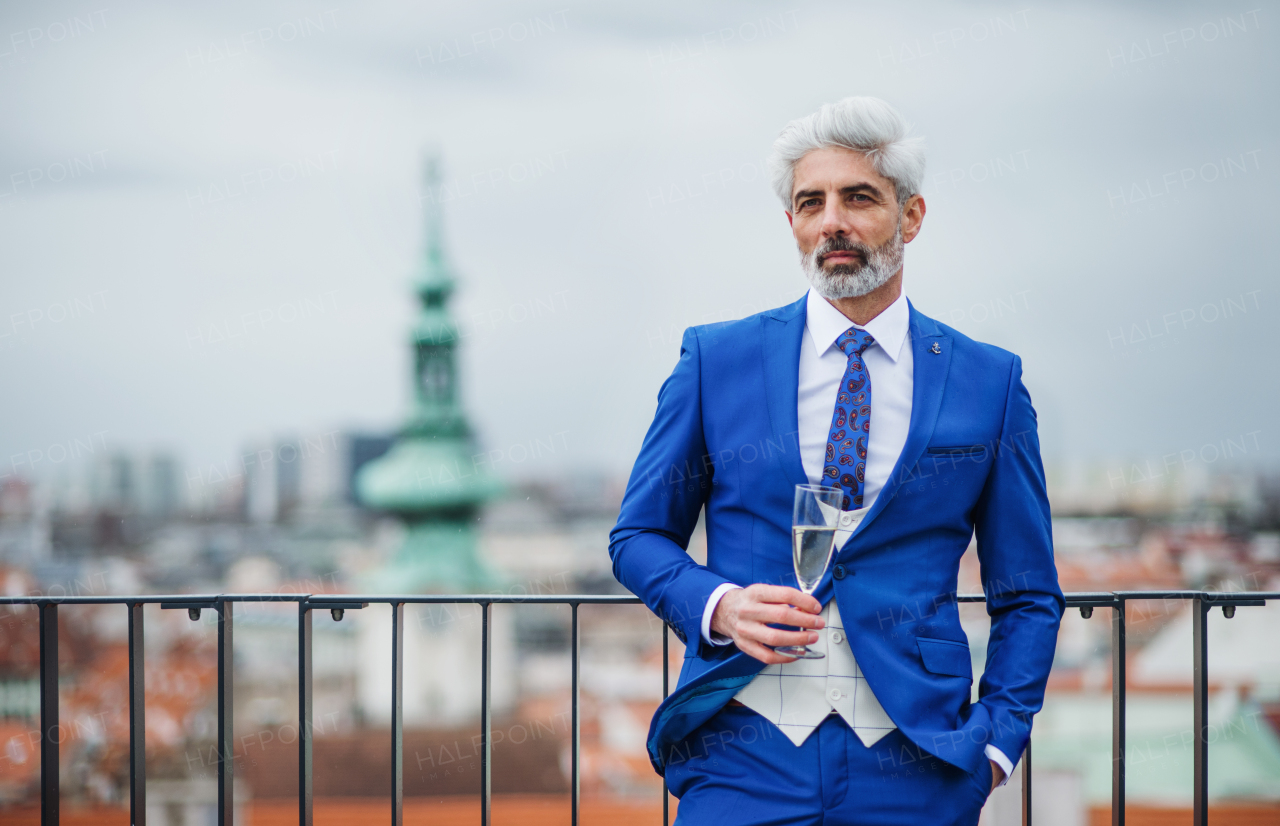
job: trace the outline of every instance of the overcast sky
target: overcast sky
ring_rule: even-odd
[[[282,433],[396,426],[409,406],[408,328],[416,308],[410,286],[422,246],[421,155],[433,146],[445,157],[448,243],[462,280],[454,305],[467,334],[462,350],[466,399],[483,447],[509,453],[538,439],[557,448],[511,469],[524,473],[595,467],[624,473],[633,459],[686,326],[745,315],[794,300],[805,290],[792,237],[762,169],[772,140],[788,121],[849,94],[882,96],[899,108],[928,143],[927,221],[906,254],[906,290],[916,307],[972,336],[1021,354],[1048,460],[1154,457],[1247,437],[1247,462],[1273,464],[1280,455],[1277,431],[1277,96],[1280,8],[1270,3],[1031,4],[736,2],[216,3],[17,2],[0,7],[0,456],[8,473],[14,456],[93,436],[122,449],[172,448],[191,466],[230,458],[252,440]]]

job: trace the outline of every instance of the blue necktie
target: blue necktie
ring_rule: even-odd
[[[848,363],[839,387],[824,460],[823,484],[841,487],[845,492],[842,508],[846,511],[862,507],[871,407],[871,385],[862,354],[875,340],[866,330],[851,327],[836,340],[836,345],[848,356]]]

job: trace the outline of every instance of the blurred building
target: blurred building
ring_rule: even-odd
[[[392,437],[334,430],[252,443],[243,450],[241,461],[243,473],[243,507],[246,520],[257,523],[293,522],[312,523],[331,520],[336,512],[351,512],[356,506],[354,480],[362,467],[386,453],[392,443]]]

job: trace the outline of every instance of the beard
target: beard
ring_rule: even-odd
[[[839,236],[828,239],[808,254],[801,252],[801,264],[808,281],[823,298],[831,300],[864,296],[880,287],[902,268],[904,247],[900,220],[893,237],[883,245],[874,248]],[[853,251],[862,255],[862,264],[837,264],[827,270],[819,261],[826,255],[836,251]]]

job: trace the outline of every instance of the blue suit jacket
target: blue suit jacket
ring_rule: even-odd
[[[822,603],[835,596],[856,659],[884,709],[916,747],[970,772],[979,769],[988,742],[1016,761],[1029,737],[1032,716],[1041,706],[1064,604],[1053,559],[1049,511],[1034,412],[1016,355],[968,338],[910,308],[910,328],[914,359],[913,405],[907,441],[889,479],[863,522],[834,559],[848,574],[836,581],[829,570],[814,595]],[[633,470],[609,546],[615,576],[670,626],[687,648],[677,687],[652,718],[648,744],[651,760],[660,774],[680,742],[730,700],[764,665],[732,646],[713,647],[701,639],[701,616],[710,593],[723,582],[796,585],[789,547],[794,485],[807,483],[798,448],[797,397],[799,356],[806,316],[804,298],[790,305],[733,322],[690,328],[684,334],[679,362],[659,393],[658,408]],[[973,669],[955,598],[959,561],[975,531],[991,631],[978,702],[970,702]],[[685,551],[702,509],[706,509],[707,565],[698,565]]]

